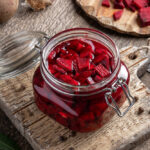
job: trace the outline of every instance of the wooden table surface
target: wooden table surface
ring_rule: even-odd
[[[44,149],[49,150],[56,150],[62,150],[60,147],[55,149],[55,145],[60,144],[60,141],[57,139],[59,134],[61,137],[61,133],[73,139],[71,132],[59,125],[52,120],[47,117],[42,113],[35,107],[34,101],[32,93],[32,88],[31,84],[32,80],[32,76],[34,69],[32,70],[22,76],[13,79],[0,82],[0,98],[4,98],[0,102],[0,106],[5,112],[23,136],[25,136],[30,143],[34,148],[36,150]],[[95,21],[87,17],[81,9],[76,5],[74,0],[55,0],[52,6],[48,7],[46,10],[39,12],[34,12],[21,6],[16,16],[11,19],[8,23],[4,25],[0,25],[0,37],[4,37],[11,34],[24,30],[28,30],[41,31],[45,32],[51,36],[61,31],[69,28],[78,27],[86,27],[95,28],[109,35],[114,41],[119,48],[125,47],[131,45],[141,46],[146,44],[146,38],[142,38],[125,35],[106,29],[102,27]],[[105,150],[116,149],[116,142],[121,143],[121,141],[115,141],[115,137],[114,140],[109,143],[103,142],[111,145],[109,147],[105,146]],[[48,130],[52,129],[51,133],[57,135],[50,138],[49,133],[45,128],[47,128],[47,122],[49,126]],[[106,131],[101,133],[104,135],[111,131],[111,126],[108,125]],[[85,142],[84,136],[86,136],[81,134],[78,138],[79,142],[80,139]],[[70,138],[64,147],[72,147],[72,143],[69,144]],[[149,134],[150,130],[148,126],[145,134],[146,138]],[[129,142],[125,144],[130,148],[134,145]],[[92,149],[86,149],[89,150],[99,150],[99,148],[93,146]],[[141,139],[137,132],[137,140]],[[95,141],[91,139],[91,143],[94,145]],[[150,149],[150,144],[145,144]],[[26,95],[22,90],[26,89]],[[140,147],[135,150],[140,150],[142,146]],[[39,125],[35,123],[41,121]],[[36,112],[36,115],[33,115],[33,112]],[[44,135],[41,140],[41,134]],[[146,117],[146,119],[150,119],[150,117]],[[40,126],[41,130],[37,130]],[[91,134],[88,134],[90,139]],[[7,103],[3,104],[5,100]],[[74,144],[79,144],[75,142],[74,140]],[[21,87],[23,83],[24,87]],[[23,122],[23,125],[19,124]],[[12,88],[13,90],[14,93],[12,93]],[[147,148],[143,150],[148,150]],[[107,140],[107,137],[104,139]],[[99,144],[101,144],[102,140]],[[6,93],[4,92],[9,91]],[[18,100],[17,102],[16,97]],[[117,118],[117,116],[114,117]]]

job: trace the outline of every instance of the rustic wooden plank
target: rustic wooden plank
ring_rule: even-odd
[[[22,76],[18,76],[18,77],[12,79],[4,80],[0,81],[1,87],[0,97],[3,97],[0,103],[5,103],[6,106],[11,109],[11,113],[12,111],[13,113],[19,111],[20,109],[25,107],[33,103],[34,97],[33,99],[32,89],[32,85],[31,87],[33,73],[35,69],[32,70],[26,73]]]
[[[150,116],[148,115],[149,105],[150,105],[149,101],[149,97],[150,95],[146,94],[146,90],[144,85],[143,84],[138,78],[136,74],[136,71],[140,64],[138,64],[129,69],[132,72],[130,86],[130,90],[131,88],[133,95],[136,91],[136,96],[137,96],[139,100],[133,108],[124,118],[120,118],[116,116],[106,125],[101,129],[93,133],[84,134],[80,134],[80,133],[73,139],[69,137],[70,133],[69,129],[66,136],[70,138],[64,143],[59,143],[58,140],[61,132],[65,135],[66,130],[65,128],[60,132],[55,133],[56,139],[51,140],[52,138],[53,132],[57,131],[55,128],[54,130],[48,125],[52,123],[47,121],[47,124],[45,124],[45,130],[41,131],[42,133],[46,133],[41,136],[37,138],[36,142],[44,148],[45,148],[47,141],[51,141],[49,145],[51,147],[46,149],[50,149],[67,149],[71,145],[70,144],[78,150],[83,149],[81,150],[91,149],[95,149],[99,150],[102,146],[104,150],[120,148],[122,147],[120,146],[124,146],[131,141],[136,138],[135,135],[140,135],[144,134],[145,130],[149,130],[150,121],[149,123]],[[41,124],[44,124],[45,120],[40,120],[44,122],[43,123],[39,122],[30,126],[28,132],[27,130],[27,134],[29,134],[34,137],[36,137],[36,131],[40,128]],[[137,116],[138,107],[142,107],[145,109],[145,113],[141,116]],[[124,59],[125,63],[130,60]],[[50,134],[49,133],[48,135],[46,131],[49,130]],[[139,55],[139,57],[144,57],[141,55]],[[129,51],[132,53],[131,48]],[[133,85],[135,85],[136,82],[137,87]],[[127,105],[127,103],[123,106]],[[141,90],[138,89],[143,89]]]
[[[123,53],[122,58],[126,64],[131,65],[130,72],[132,72],[130,85],[130,89],[132,90],[133,95],[135,95],[139,100],[133,108],[125,117],[121,118],[117,116],[113,117],[113,119],[101,129],[95,132],[83,134],[79,133],[74,137],[71,136],[71,131],[60,125],[53,120],[46,116],[41,112],[37,108],[35,104],[33,104],[20,110],[20,111],[15,113],[14,117],[16,123],[23,127],[22,133],[29,141],[36,150],[41,149],[53,150],[58,149],[67,149],[72,146],[76,149],[86,149],[98,149],[102,147],[105,150],[118,148],[129,143],[130,140],[133,140],[133,138],[136,134],[140,136],[145,133],[144,131],[149,129],[149,121],[150,117],[148,113],[150,103],[149,102],[149,96],[146,91],[144,84],[138,79],[137,74],[137,68],[139,68],[140,64],[136,64],[136,61],[134,61],[135,65],[126,62],[133,61],[128,57],[129,53],[133,53],[135,50],[129,49]],[[145,113],[141,116],[137,116],[138,107],[142,107],[145,109]],[[60,141],[60,136],[62,135],[68,138],[68,140],[64,142]],[[146,60],[147,59],[145,54],[141,55],[138,55],[137,60],[143,59],[144,55]],[[127,101],[123,107],[127,106]],[[137,138],[135,136],[134,140]]]
[[[129,141],[134,141],[140,136],[144,135],[149,129],[149,116],[147,112],[150,105],[148,99],[149,99],[149,95],[145,88],[143,84],[137,77],[137,70],[143,62],[147,60],[143,51],[142,53],[141,51],[136,60],[129,60],[127,55],[133,52],[130,48],[126,51],[122,52],[122,58],[130,68],[130,72],[132,73],[130,87],[134,95],[138,96],[139,100],[131,111],[123,118],[119,118],[115,115],[109,123],[99,130],[95,132],[84,134],[79,133],[74,137],[71,136],[71,132],[48,117],[38,110],[34,102],[32,91],[32,79],[33,73],[35,69],[33,69],[24,74],[12,79],[0,81],[0,108],[3,109],[8,116],[22,134],[22,135],[26,137],[32,146],[37,150],[43,149],[50,150],[63,149],[67,150],[70,146],[80,150],[89,149],[87,150],[95,149],[99,150],[102,146],[104,150],[115,149],[123,145],[128,145]],[[121,35],[117,35],[113,32],[108,31],[95,24],[95,22],[86,17],[80,9],[74,5],[74,1],[66,0],[67,1],[60,0],[56,0],[53,5],[48,8],[47,10],[40,13],[33,13],[23,8],[20,9],[17,15],[4,26],[0,26],[0,34],[5,35],[13,33],[22,30],[40,30],[44,31],[50,35],[52,35],[58,32],[67,28],[78,27],[97,27],[101,30],[104,31],[110,35],[119,47],[122,47],[130,45],[135,45],[139,46],[145,43],[145,39],[124,36],[123,39]],[[144,107],[145,111],[141,116],[137,116],[138,107]],[[61,142],[59,138],[62,135],[68,137],[68,140],[65,142]],[[126,102],[123,107],[124,107],[128,104]],[[88,20],[91,24],[87,24]],[[85,19],[82,18],[84,15]],[[24,88],[26,89],[22,88],[22,84]],[[137,62],[142,61],[139,63]]]
[[[109,8],[101,5],[102,0],[76,0],[77,2],[81,7],[90,17],[95,19],[96,20],[103,26],[122,33],[126,33],[134,35],[150,35],[150,26],[145,27],[141,27],[138,22],[137,20],[138,16],[138,12],[136,11],[134,12],[125,8],[122,16],[119,20],[115,21],[113,18],[113,16],[114,12],[118,11],[118,9],[114,9],[113,6],[112,1],[110,2],[111,4]]]

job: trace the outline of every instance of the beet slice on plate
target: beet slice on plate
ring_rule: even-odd
[[[139,16],[141,23],[143,27],[146,26],[150,25],[150,7],[145,7],[147,8],[141,8],[139,11]]]
[[[123,13],[123,10],[118,10],[120,11],[116,11],[113,15],[114,20],[119,20],[121,17]]]
[[[110,7],[110,3],[109,0],[103,0],[102,2],[102,6]]]
[[[147,1],[149,0],[133,0],[133,4],[138,8],[140,9],[141,8],[147,7],[149,2]]]

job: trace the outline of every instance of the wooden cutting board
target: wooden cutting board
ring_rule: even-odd
[[[101,148],[104,150],[127,150],[127,146],[131,143],[134,142],[146,134],[150,131],[150,113],[149,115],[150,107],[150,92],[137,76],[142,74],[145,66],[141,67],[141,65],[148,61],[147,55],[149,51],[143,49],[142,51],[137,51],[132,48],[126,48],[121,50],[121,58],[125,63],[128,67],[131,75],[130,88],[132,94],[136,97],[137,101],[131,110],[124,117],[120,118],[116,115],[111,119],[109,123],[105,125],[100,129],[94,132],[86,133],[75,133],[64,127],[53,120],[41,112],[37,107],[34,101],[32,85],[32,79],[35,68],[15,78],[6,80],[0,80],[0,108],[5,112],[21,133],[30,143],[35,150],[73,150],[70,148],[74,148],[74,150],[100,150]],[[144,108],[144,112],[139,115],[139,107]],[[126,101],[122,108],[126,107],[128,103]]]
[[[111,121],[102,128],[94,132],[84,134],[78,133],[77,134],[73,133],[39,111],[34,102],[32,86],[32,79],[35,68],[15,78],[7,80],[0,80],[0,107],[7,115],[20,132],[29,142],[35,150],[72,150],[71,147],[75,150],[130,150],[128,149],[140,145],[150,132],[150,116],[148,113],[150,109],[150,93],[146,87],[137,76],[137,69],[139,74],[144,72],[140,66],[148,60],[146,50],[136,52],[137,58],[133,60],[129,59],[128,55],[134,51],[133,49],[120,49],[121,57],[129,68],[131,75],[130,87],[134,96],[138,96],[138,100],[130,112],[125,117],[119,118],[116,114],[111,120]],[[30,31],[30,30],[46,32],[50,37],[51,36],[65,29],[76,27],[83,27],[92,28],[96,24],[91,20],[86,21],[82,16],[84,15],[72,0],[55,0],[52,6],[48,7],[47,10],[40,12],[32,12],[21,7],[18,13],[6,24],[2,26],[0,24],[0,33],[1,37],[25,30]],[[107,32],[107,33],[114,41],[117,46],[121,48],[131,44],[138,46],[145,45],[147,39],[141,38],[129,37],[124,37],[119,34],[114,34]],[[144,111],[141,115],[137,115],[139,107],[145,108]],[[99,28],[104,32],[103,28]],[[124,108],[127,104],[127,103],[124,104]]]
[[[102,0],[76,0],[76,1],[86,13],[88,15],[99,22],[101,25],[107,28],[123,33],[125,33],[138,36],[146,36],[150,35],[150,26],[144,27],[140,27],[137,20],[138,16],[138,15],[137,11],[133,12],[125,8],[122,16],[120,20],[116,21],[114,21],[113,17],[113,13],[116,11],[118,11],[118,9],[114,9],[111,1],[111,5],[109,8],[101,5]]]

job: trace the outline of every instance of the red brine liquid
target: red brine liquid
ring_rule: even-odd
[[[102,43],[84,38],[76,38],[78,39],[69,40],[59,44],[50,52],[47,58],[47,62],[49,73],[59,81],[64,82],[73,86],[72,88],[75,88],[75,86],[93,86],[98,83],[101,84],[101,82],[108,78],[114,72],[115,68],[115,61],[114,56],[110,50],[105,46]],[[95,94],[87,95],[90,93],[84,93],[84,96],[81,95],[79,96],[77,91],[72,94],[74,95],[67,95],[60,93],[56,90],[53,89],[46,83],[41,74],[40,68],[38,68],[34,75],[33,81],[33,85],[36,103],[40,110],[54,119],[61,124],[75,131],[83,132],[87,132],[98,129],[105,123],[114,115],[114,111],[106,104],[104,96],[105,92],[97,92],[103,89],[95,89]],[[112,95],[115,100],[120,107],[125,100],[125,96],[121,88],[118,88],[116,92]],[[128,84],[129,81],[129,74],[127,69],[122,62],[120,67],[124,71],[122,73],[127,75],[126,80]],[[118,73],[110,83],[102,88],[107,88],[111,87],[112,82],[117,78]]]

